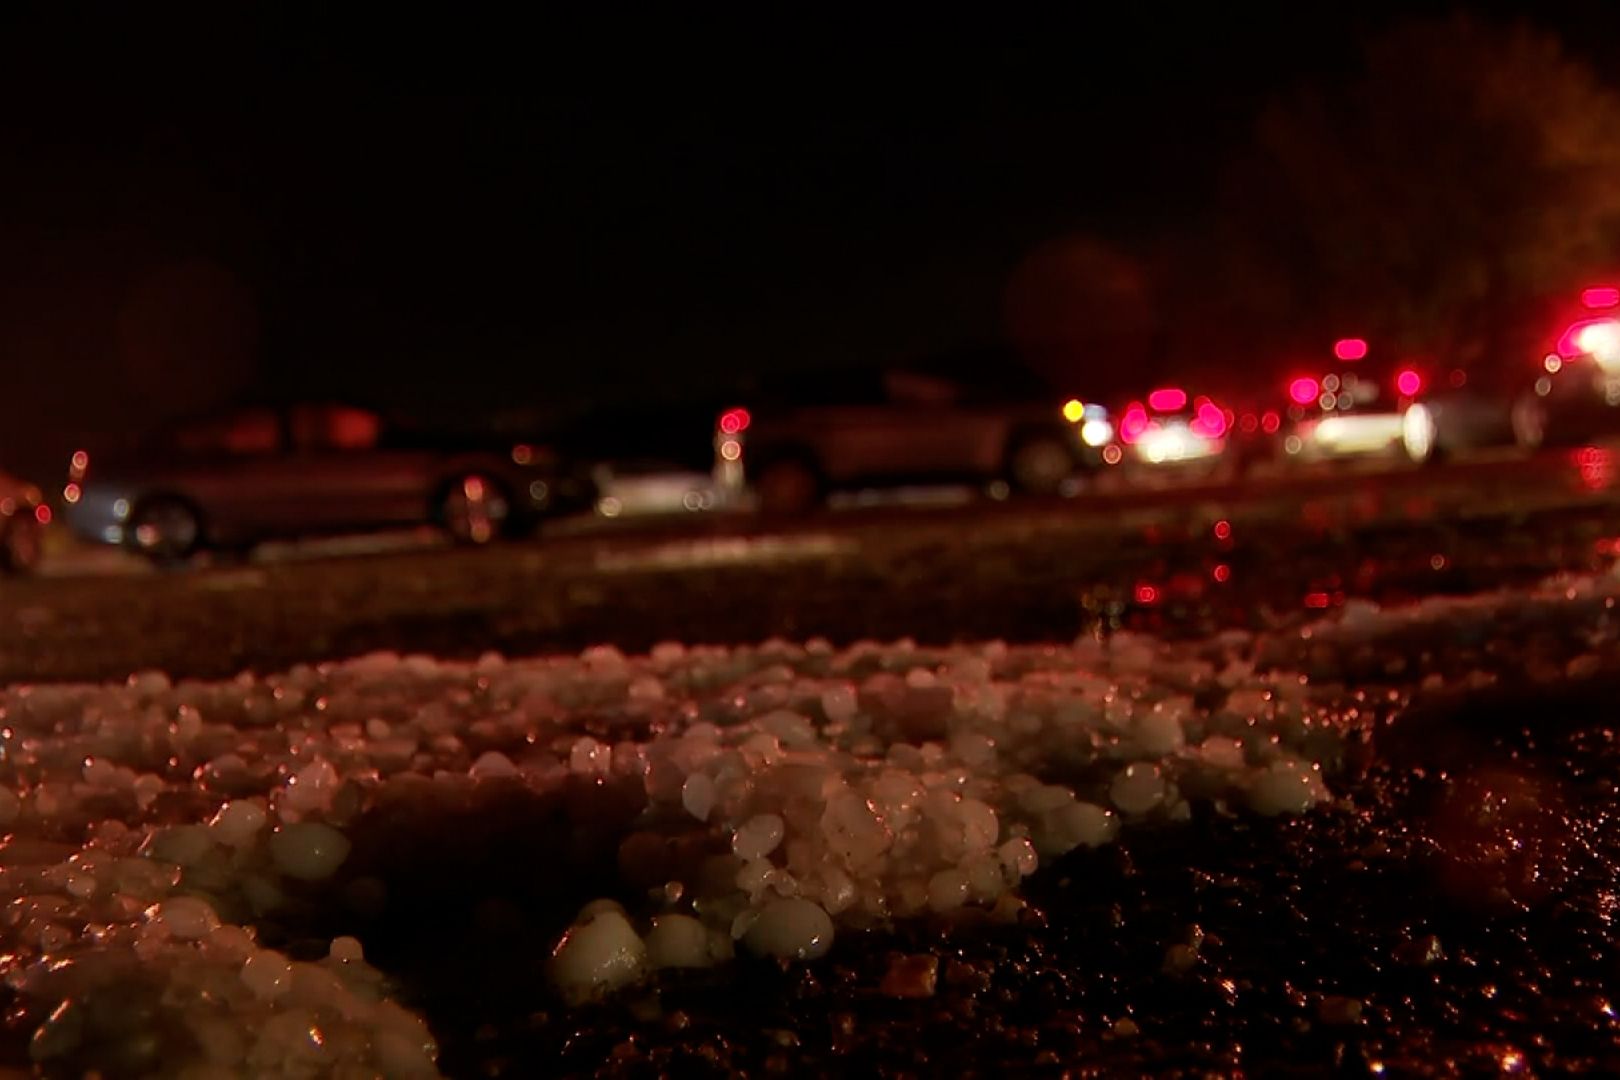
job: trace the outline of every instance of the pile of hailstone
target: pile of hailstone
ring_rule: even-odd
[[[501,784],[543,789],[598,780],[639,791],[637,816],[620,849],[621,862],[678,828],[705,841],[671,870],[658,911],[595,900],[560,934],[546,974],[566,1000],[586,1000],[665,968],[715,966],[741,950],[789,961],[821,957],[840,931],[914,917],[1015,917],[1019,881],[1072,849],[1107,844],[1133,823],[1184,819],[1201,802],[1267,814],[1300,813],[1329,797],[1322,776],[1339,758],[1355,695],[1287,672],[1255,672],[1256,640],[1237,632],[1192,648],[1129,635],[1059,647],[785,644],[730,649],[666,644],[639,658],[603,646],[576,657],[454,663],[388,654],[211,684],[142,674],[121,685],[14,687],[0,698],[0,898],[6,902],[3,976],[37,1026],[29,1053],[45,1065],[136,1072],[155,1068],[193,1078],[275,1074],[434,1076],[436,1047],[424,1022],[401,1006],[354,938],[331,939],[322,956],[266,948],[255,929],[342,882],[360,836],[350,826],[377,801]]]

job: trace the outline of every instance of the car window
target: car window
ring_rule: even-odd
[[[377,415],[366,410],[345,406],[320,405],[299,407],[292,410],[289,424],[294,448],[301,450],[327,450],[354,451],[375,449],[381,436],[381,422]]]
[[[272,409],[253,409],[217,418],[193,422],[174,429],[168,441],[174,449],[186,454],[199,455],[227,455],[238,456],[274,453],[282,447],[282,433],[279,418]]]

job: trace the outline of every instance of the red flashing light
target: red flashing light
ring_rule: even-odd
[[[1335,357],[1342,361],[1352,362],[1363,359],[1368,354],[1368,346],[1366,340],[1359,338],[1344,338],[1335,342],[1333,349]]]
[[[1581,294],[1581,303],[1589,309],[1598,310],[1612,308],[1620,305],[1620,288],[1609,286],[1595,286],[1584,289]]]
[[[1261,422],[1262,430],[1267,434],[1275,434],[1280,428],[1281,419],[1279,414],[1274,411],[1267,411],[1263,416]]]
[[[1146,411],[1141,403],[1133,402],[1127,409],[1121,420],[1119,431],[1120,437],[1126,444],[1134,444],[1146,431],[1149,425],[1149,419]]]
[[[1304,599],[1304,603],[1307,608],[1318,609],[1324,609],[1330,606],[1332,598],[1329,593],[1317,591],[1307,594]]]
[[[1422,379],[1419,373],[1412,369],[1404,369],[1397,374],[1396,381],[1396,388],[1401,395],[1410,397],[1416,395],[1422,387]]]
[[[1289,386],[1289,397],[1295,403],[1301,405],[1307,405],[1316,401],[1319,394],[1319,384],[1316,379],[1308,377],[1301,377],[1293,380]],[[1274,414],[1267,413],[1268,418]],[[1268,428],[1269,432],[1276,428]]]
[[[1241,418],[1238,425],[1241,431],[1246,434],[1251,434],[1257,431],[1259,424],[1259,419],[1254,413],[1245,413]]]
[[[1218,564],[1213,568],[1212,575],[1213,579],[1219,583],[1224,583],[1228,581],[1231,573],[1230,568],[1227,564]]]
[[[1143,605],[1152,605],[1157,603],[1160,597],[1160,591],[1156,586],[1149,583],[1140,583],[1135,586],[1134,595],[1136,603]]]
[[[1173,412],[1183,409],[1187,403],[1187,394],[1180,388],[1169,387],[1155,390],[1148,395],[1148,405],[1157,412]]]
[[[1213,528],[1214,535],[1218,540],[1225,541],[1230,539],[1232,532],[1231,526],[1228,520],[1223,519],[1216,522]]]
[[[37,522],[41,525],[47,525],[51,523],[53,515],[50,507],[44,504],[40,504],[35,507],[34,512],[34,516]]]
[[[1224,435],[1229,425],[1226,412],[1206,398],[1200,398],[1197,403],[1195,417],[1188,426],[1194,433],[1210,439],[1217,439]]]
[[[1594,352],[1593,344],[1602,344],[1620,335],[1620,321],[1611,316],[1583,319],[1572,324],[1559,339],[1556,351],[1562,359],[1572,359]]]
[[[722,414],[719,420],[719,427],[722,433],[728,435],[734,435],[745,431],[751,423],[751,415],[746,408],[732,408]]]

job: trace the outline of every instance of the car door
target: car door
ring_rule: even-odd
[[[156,450],[156,460],[160,462],[149,485],[159,494],[179,496],[195,504],[212,539],[223,542],[254,539],[277,532],[288,483],[285,427],[278,411],[268,408],[248,408],[179,425],[167,432]]]
[[[289,461],[295,495],[292,501],[299,519],[326,532],[417,523],[426,519],[436,457],[431,451],[392,446],[385,439],[382,421],[375,413],[348,405],[323,403],[295,406],[289,410],[288,423],[292,449]]]

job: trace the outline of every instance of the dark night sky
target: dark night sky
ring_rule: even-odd
[[[598,394],[674,399],[737,373],[881,359],[996,339],[1007,275],[1034,246],[1077,231],[1130,245],[1206,213],[1218,170],[1267,95],[1308,75],[1350,67],[1360,38],[1390,17],[1365,5],[1241,7],[1188,19],[1152,3],[1108,15],[993,15],[951,23],[937,10],[881,21],[823,6],[777,17],[567,20],[374,6],[369,14],[295,5],[211,5],[154,12],[154,5],[54,6],[0,17],[0,382],[22,420],[0,427],[0,462],[119,424],[130,403],[180,408],[247,378],[290,394],[325,390],[414,409],[514,407]],[[1537,17],[1596,53],[1616,21],[1594,2]]]

